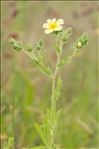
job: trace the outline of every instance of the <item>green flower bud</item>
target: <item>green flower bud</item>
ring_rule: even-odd
[[[12,37],[9,41],[10,44],[15,50],[20,51],[21,51],[23,47],[22,43],[17,41],[13,38]]]
[[[22,43],[18,42],[17,42],[11,46],[16,50],[19,51],[23,50],[22,49]]]
[[[41,40],[39,40],[38,44],[41,46],[43,46],[43,41]]]
[[[16,41],[14,38],[10,38],[9,41],[10,44],[13,45],[17,42]]]
[[[88,34],[87,33],[83,33],[80,39],[80,41],[82,45],[83,46],[87,44],[88,40]]]
[[[63,42],[67,41],[71,35],[72,33],[72,28],[69,27],[68,29],[64,31],[63,38]]]
[[[30,45],[28,45],[25,49],[26,51],[31,52],[33,49],[34,48]]]
[[[87,33],[83,33],[76,43],[75,45],[76,49],[79,49],[86,45],[88,42],[88,34]]]
[[[76,46],[77,49],[80,49],[82,46],[81,42],[79,41]]]
[[[36,48],[37,50],[41,50],[41,49],[44,45],[43,41],[41,40],[40,39],[37,43]]]
[[[64,42],[66,42],[68,40],[72,33],[72,28],[69,27],[68,29],[64,30],[63,30],[60,32],[59,32],[57,36],[58,40],[60,40]]]

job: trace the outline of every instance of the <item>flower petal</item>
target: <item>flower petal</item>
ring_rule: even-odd
[[[47,29],[45,30],[45,34],[49,34],[49,33],[53,32],[53,30]]]
[[[62,24],[64,24],[64,20],[62,19],[58,19],[57,22],[59,25]]]
[[[44,23],[43,26],[43,28],[48,28],[48,23]]]
[[[48,19],[47,22],[50,23],[53,21],[50,19]]]
[[[54,18],[53,17],[52,22],[56,22],[56,18]]]

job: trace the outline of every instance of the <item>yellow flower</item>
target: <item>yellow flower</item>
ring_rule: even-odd
[[[53,20],[49,19],[46,21],[48,22],[43,24],[43,28],[45,28],[45,33],[47,34],[51,33],[55,31],[59,31],[62,30],[62,26],[60,25],[64,24],[64,20],[62,19],[55,20],[57,19],[55,18],[51,19]]]

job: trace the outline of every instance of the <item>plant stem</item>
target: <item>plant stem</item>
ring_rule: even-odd
[[[56,108],[56,102],[54,98],[53,97],[55,96],[51,96],[51,104],[52,118],[53,120],[51,124],[52,125],[50,129],[50,145],[48,149],[54,149],[54,144],[55,134],[57,126],[56,119],[55,118],[57,113]],[[60,63],[61,53],[63,44],[60,42],[60,48],[59,46],[60,50],[60,51],[57,55],[57,60],[55,70],[52,77],[52,95],[53,95],[56,88],[56,81],[59,70],[58,64]]]

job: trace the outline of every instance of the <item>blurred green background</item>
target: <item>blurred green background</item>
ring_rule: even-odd
[[[62,109],[59,126],[57,133],[56,139],[58,143],[61,147],[63,149],[99,148],[98,143],[98,105],[97,96],[98,90],[97,85],[97,81],[98,47],[98,37],[99,33],[98,22],[98,13],[99,7],[98,2],[93,1],[87,1],[83,2],[79,1],[66,1],[68,2],[60,1],[2,1],[1,19],[2,31],[1,33],[2,37],[2,110],[2,132],[1,136],[2,142],[6,141],[9,137],[14,136],[15,140],[15,149],[21,149],[25,147],[31,147],[42,143],[34,127],[34,123],[37,122],[41,123],[44,117],[46,112],[46,108],[50,106],[51,86],[51,81],[47,78],[36,68],[31,59],[30,59],[23,53],[14,51],[9,45],[8,40],[11,36],[27,44],[34,44],[39,39],[43,38],[45,42],[45,47],[42,52],[44,56],[45,63],[51,65],[52,68],[56,61],[54,40],[51,35],[45,35],[42,26],[46,21],[46,19],[55,17],[56,18],[63,18],[65,22],[64,28],[71,26],[73,29],[73,33],[72,37],[64,47],[63,52],[64,55],[69,55],[72,53],[73,49],[70,43],[74,42],[83,32],[88,32],[89,36],[89,41],[88,45],[84,48],[79,56],[73,59],[73,62],[69,65],[65,66],[62,70],[61,74],[63,81],[62,95],[57,105],[57,107]]]

